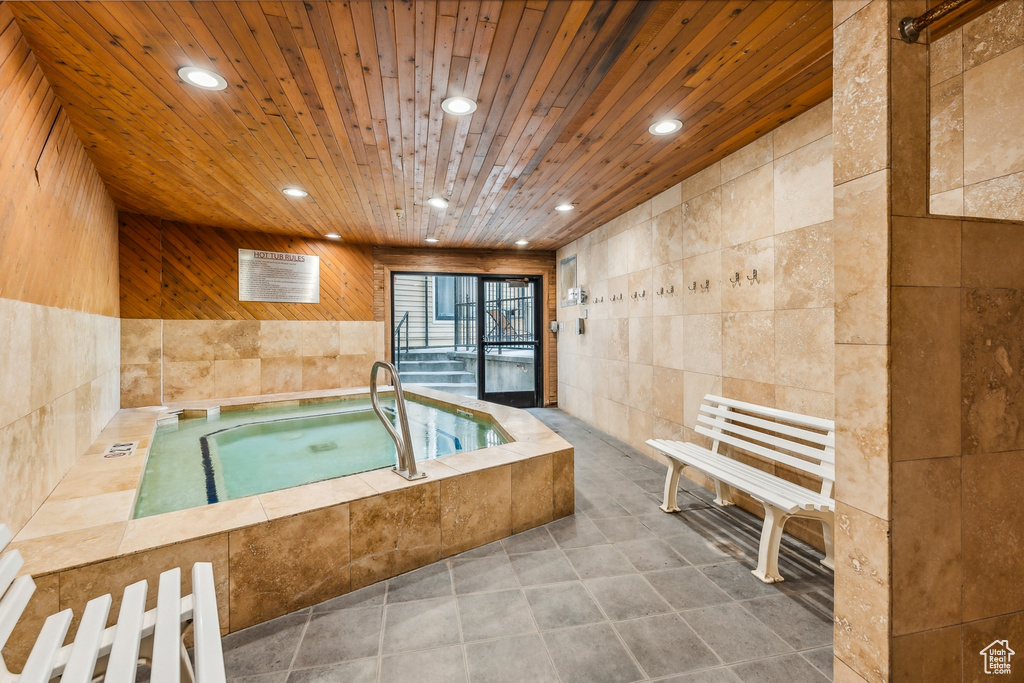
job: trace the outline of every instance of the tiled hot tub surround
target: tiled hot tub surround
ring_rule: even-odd
[[[122,409],[17,536],[12,546],[20,550],[39,588],[4,654],[9,666],[20,665],[45,616],[70,606],[79,617],[87,600],[110,591],[115,601],[110,614],[116,615],[123,587],[144,577],[151,583],[149,602],[155,605],[157,576],[165,569],[205,561],[213,561],[222,631],[235,631],[573,513],[574,482],[572,446],[528,413],[520,410],[419,388],[405,392],[491,417],[511,441],[506,444],[419,463],[427,478],[410,483],[386,469],[139,519],[130,519],[157,419],[166,413],[158,409]],[[175,404],[170,409],[243,408],[258,402],[310,401],[366,395],[367,389],[326,391]],[[112,442],[139,440],[135,457],[105,460],[101,454]],[[183,572],[184,590],[190,591],[188,572]]]

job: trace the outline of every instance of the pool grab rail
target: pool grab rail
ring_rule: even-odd
[[[371,369],[370,378],[370,393],[372,408],[390,435],[395,444],[397,453],[398,465],[391,470],[409,480],[414,480],[424,478],[426,474],[417,470],[406,410],[406,404],[400,378],[394,365],[385,361],[375,361]],[[381,367],[390,373],[395,395],[396,412],[401,433],[400,435],[391,421],[381,409],[378,396],[377,375]]]

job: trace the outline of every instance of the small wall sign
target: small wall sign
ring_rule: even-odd
[[[238,249],[238,297],[240,301],[291,303],[320,303],[320,257],[310,255],[274,252],[260,250]]]
[[[133,456],[139,443],[137,440],[130,442],[121,442],[115,443],[108,447],[102,457],[109,459],[128,457]]]

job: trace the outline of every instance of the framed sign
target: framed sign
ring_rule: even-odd
[[[562,307],[574,305],[578,302],[570,296],[569,290],[577,287],[576,254],[560,260],[558,275],[559,289],[559,300]]]
[[[290,303],[320,303],[320,257],[304,254],[293,254],[256,250],[238,249],[238,301]]]

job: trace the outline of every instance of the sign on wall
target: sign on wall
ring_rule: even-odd
[[[244,249],[238,249],[238,301],[290,303],[320,303],[320,264],[317,256]]]

